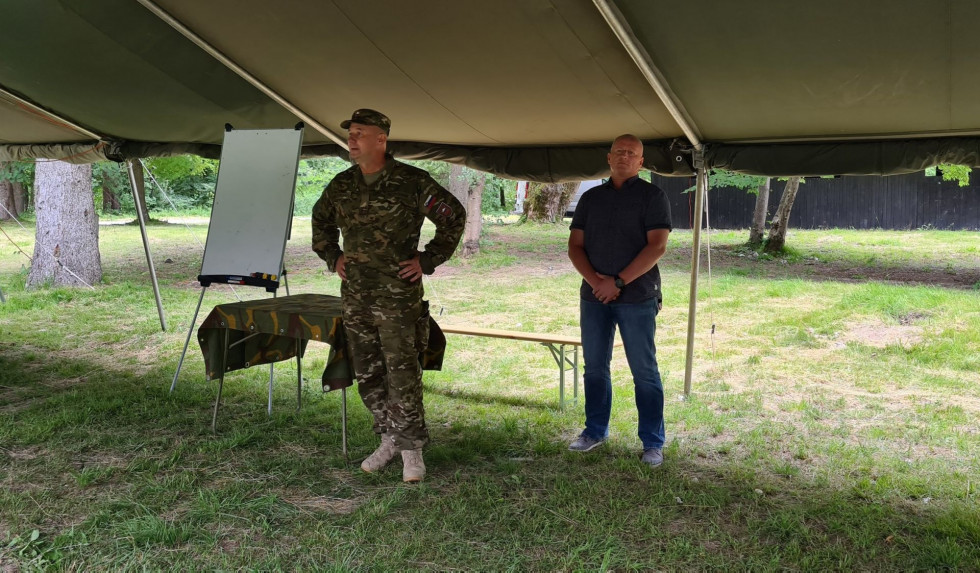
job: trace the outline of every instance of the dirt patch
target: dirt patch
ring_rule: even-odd
[[[923,337],[923,332],[921,327],[911,324],[888,325],[881,321],[876,321],[868,323],[860,323],[847,326],[838,336],[838,340],[844,343],[849,342],[854,342],[874,347],[881,348],[896,345],[904,347],[910,347],[922,341]]]

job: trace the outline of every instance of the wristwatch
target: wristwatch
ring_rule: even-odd
[[[614,278],[614,283],[616,287],[617,288],[621,290],[626,286],[625,280],[621,279],[617,274]]]

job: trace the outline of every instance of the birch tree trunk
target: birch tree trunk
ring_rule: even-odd
[[[92,193],[92,169],[90,164],[76,165],[58,161],[38,161],[35,172],[35,194],[36,240],[31,267],[27,280],[27,288],[36,288],[50,282],[57,286],[93,284],[101,281],[102,273],[98,241],[98,220]]]
[[[771,226],[768,240],[765,247],[765,251],[774,253],[782,251],[785,244],[787,230],[790,213],[800,185],[801,177],[790,177],[787,181],[778,207]]]
[[[466,207],[467,216],[463,239],[463,243],[462,256],[467,257],[478,253],[480,248],[480,238],[482,231],[482,202],[484,189],[486,181],[486,173],[482,172],[478,180],[477,184],[469,189]]]
[[[753,246],[761,245],[765,236],[765,228],[766,218],[768,211],[768,202],[770,193],[771,179],[767,177],[762,185],[758,186],[757,197],[750,231],[749,244]]]
[[[467,179],[464,166],[456,164],[451,164],[450,167],[449,177],[447,190],[457,198],[463,206],[467,205],[468,200],[468,188]]]

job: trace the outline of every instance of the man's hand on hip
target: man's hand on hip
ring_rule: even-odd
[[[411,259],[404,261],[398,263],[401,268],[398,276],[401,278],[410,280],[410,282],[415,282],[423,277],[423,272],[420,263],[420,258],[417,253],[416,256]]]
[[[345,265],[346,261],[345,255],[341,254],[336,261],[335,266],[335,272],[339,275],[342,280],[347,280]]]

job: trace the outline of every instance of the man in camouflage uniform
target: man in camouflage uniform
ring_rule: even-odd
[[[343,321],[348,335],[353,369],[362,401],[373,414],[375,432],[381,435],[381,446],[361,464],[361,469],[372,474],[386,467],[401,451],[404,482],[420,482],[426,473],[420,449],[428,442],[422,399],[422,374],[417,355],[426,345],[428,317],[421,278],[452,256],[463,233],[466,215],[460,202],[423,170],[395,161],[385,150],[391,122],[385,115],[371,109],[359,109],[340,126],[348,131],[349,156],[355,165],[334,177],[312,210],[312,248],[342,280]],[[419,252],[420,230],[426,217],[436,224],[435,237]],[[343,235],[343,248],[338,242]]]

